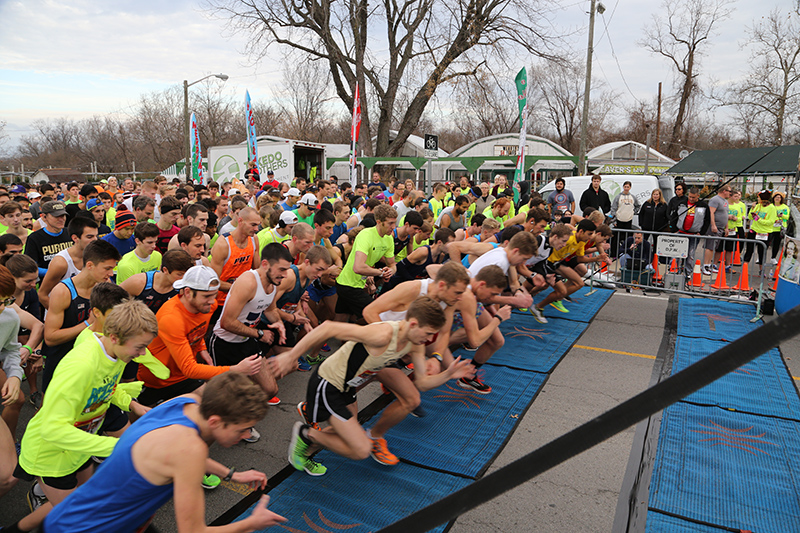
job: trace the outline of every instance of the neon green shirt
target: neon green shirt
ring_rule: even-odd
[[[737,219],[728,221],[728,226],[729,230],[734,230],[737,228],[743,227],[744,220],[747,214],[747,210],[746,205],[740,201],[736,203],[729,203],[729,215],[733,215]]]
[[[354,265],[356,252],[363,252],[367,257],[366,265],[373,266],[384,257],[389,258],[394,257],[394,240],[391,234],[380,237],[376,227],[372,227],[361,231],[355,239],[352,250],[344,267],[338,277],[336,282],[342,285],[357,288],[364,288],[366,284],[363,276],[359,275],[354,272]]]
[[[122,257],[117,266],[117,284],[121,283],[135,274],[153,271],[157,271],[161,269],[162,255],[157,251],[153,251],[149,257],[145,260],[138,256],[133,250]]]
[[[41,408],[29,423],[22,439],[22,451],[18,461],[21,467],[32,476],[59,477],[73,473],[93,455],[104,457],[110,456],[117,442],[116,438],[96,434],[102,424],[108,407],[112,403],[127,411],[130,403],[130,395],[117,387],[126,364],[121,360],[111,358],[105,351],[99,339],[95,337],[94,342],[77,344],[60,362],[54,374]]]
[[[765,207],[759,203],[754,205],[751,209],[748,218],[752,221],[750,229],[756,233],[771,233],[777,218],[777,213],[774,204],[771,204]]]
[[[275,229],[271,228],[265,228],[260,231],[257,234],[259,245],[259,254],[267,244],[273,242],[282,243],[290,239],[291,235],[288,233],[284,236],[280,236]]]
[[[145,365],[155,376],[161,379],[167,379],[170,374],[170,370],[146,349],[145,354],[137,357],[133,359],[134,362]],[[126,383],[119,383],[118,388],[130,394],[131,397],[139,396],[144,382],[137,381]],[[92,331],[91,328],[84,328],[75,339],[74,346],[93,340],[92,336],[102,337],[102,333]]]
[[[786,229],[789,218],[790,211],[788,205],[784,204],[776,207],[776,211],[777,219],[773,227],[773,231],[779,231],[782,229]]]
[[[106,213],[106,224],[112,231],[114,230],[115,220],[117,210],[113,207],[111,207]]]
[[[315,212],[313,212],[307,217],[303,218],[298,215],[298,223],[305,223],[307,224],[313,228],[315,226],[314,225],[313,221]]]

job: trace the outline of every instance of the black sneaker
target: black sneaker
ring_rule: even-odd
[[[37,411],[41,408],[43,397],[42,392],[38,391],[31,393],[29,401]]]
[[[460,387],[464,389],[471,390],[480,394],[487,394],[491,393],[492,388],[488,385],[483,383],[477,376],[471,379],[462,378],[457,381],[457,383]]]
[[[421,402],[410,414],[415,417],[418,418],[422,418],[426,416],[426,410],[423,408]]]

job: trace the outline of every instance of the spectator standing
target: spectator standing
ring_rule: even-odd
[[[602,177],[598,174],[593,174],[590,186],[582,194],[579,204],[582,213],[588,207],[592,207],[600,211],[605,215],[611,211],[611,202],[608,193],[600,187]]]

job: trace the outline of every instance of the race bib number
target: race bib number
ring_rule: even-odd
[[[88,433],[95,434],[98,432],[104,420],[106,412],[103,413],[91,419],[84,421],[75,423],[75,427],[79,429]]]
[[[734,238],[737,234],[737,231],[735,229],[732,229],[728,230],[728,236],[734,236]]]
[[[768,239],[768,235],[770,234],[764,233],[757,233],[755,237],[756,240],[767,241]]]
[[[366,371],[359,375],[354,377],[346,383],[350,388],[356,388],[367,382],[375,373],[371,371]]]

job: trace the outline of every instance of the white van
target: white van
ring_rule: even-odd
[[[674,177],[664,177],[658,178],[652,175],[643,175],[607,174],[602,176],[601,188],[606,191],[612,201],[622,190],[623,182],[631,181],[631,192],[641,204],[650,198],[654,189],[660,188],[665,201],[668,202],[674,195]],[[580,214],[580,199],[583,193],[591,184],[591,176],[572,176],[563,178],[565,182],[565,189],[570,190],[575,198],[575,210]],[[550,193],[555,190],[555,179],[538,189],[542,197],[546,201]],[[634,220],[634,224],[638,226],[638,215]]]

